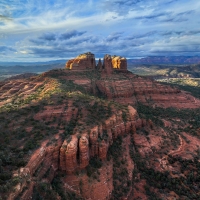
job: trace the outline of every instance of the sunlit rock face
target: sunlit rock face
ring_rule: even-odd
[[[128,70],[127,69],[127,61],[125,57],[117,56],[112,56],[112,64],[114,69]]]
[[[80,70],[95,69],[96,65],[95,60],[95,55],[90,52],[82,54],[81,54],[74,59],[69,60],[66,64],[66,67],[67,69]]]
[[[88,52],[86,53],[80,54],[80,55],[73,59],[69,60],[66,64],[65,68],[67,69],[74,70],[88,70],[90,69],[102,70],[107,73],[109,74],[113,72],[113,69],[123,70],[127,70],[127,61],[125,57],[117,56],[116,55],[112,56],[107,54],[105,55],[103,61],[103,65],[100,58],[96,66],[95,57],[95,55],[90,52]]]

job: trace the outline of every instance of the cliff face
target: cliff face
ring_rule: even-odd
[[[113,72],[112,57],[109,55],[105,55],[104,57],[103,66],[104,70],[107,74],[111,74]]]
[[[74,59],[69,60],[66,64],[66,68],[69,69],[78,70],[95,69],[96,64],[95,62],[95,58],[94,54],[93,54],[89,52],[87,53],[85,53],[78,56]]]
[[[102,66],[101,60],[100,58],[96,67],[95,59],[95,55],[89,52],[87,53],[81,54],[74,59],[69,60],[66,64],[65,68],[72,70],[86,70],[91,69],[103,70],[105,73],[110,74],[113,72],[113,69],[124,70],[126,71],[127,69],[127,62],[126,58],[120,56],[116,56],[106,55],[104,57],[103,64]]]
[[[20,169],[20,172],[16,176],[20,177],[23,181],[16,188],[14,193],[11,193],[9,199],[15,199],[23,190],[22,196],[25,196],[21,199],[26,199],[27,194],[32,195],[33,189],[33,185],[28,183],[35,179],[44,181],[50,184],[59,169],[64,173],[66,178],[62,180],[63,182],[63,188],[82,196],[87,199],[94,199],[96,196],[100,199],[110,199],[113,188],[113,179],[112,181],[113,166],[112,162],[106,161],[109,147],[115,141],[117,137],[129,134],[132,128],[134,131],[136,127],[140,127],[136,110],[133,107],[129,106],[127,112],[127,120],[125,123],[122,118],[122,111],[113,115],[101,124],[93,127],[85,133],[76,133],[63,141],[62,137],[58,134],[54,136],[54,141],[50,145],[48,140],[44,141],[39,149],[34,152],[26,166]],[[94,178],[88,177],[87,173],[80,176],[75,175],[76,173],[86,169],[90,164],[90,160],[99,158],[103,164],[99,168],[98,180],[94,180],[92,186],[88,183]],[[124,154],[128,154],[128,148],[124,153]],[[79,183],[83,183],[81,189]],[[129,166],[133,168],[133,163]],[[129,178],[133,178],[131,174]],[[24,191],[25,186],[27,189]]]
[[[112,56],[112,62],[113,68],[117,69],[126,70],[127,70],[127,62],[126,58],[118,56]]]
[[[105,95],[109,99],[114,99],[118,102],[124,104],[130,104],[134,105],[138,102],[148,105],[161,107],[192,108],[198,108],[200,101],[191,95],[187,92],[182,91],[176,88],[173,88],[169,86],[163,85],[159,83],[146,78],[139,77],[129,72],[120,74],[122,78],[119,78],[119,74],[114,74],[111,76],[102,76],[102,80],[97,80],[96,83],[97,87],[101,94]]]

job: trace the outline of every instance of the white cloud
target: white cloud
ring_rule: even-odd
[[[149,55],[156,52],[171,50],[172,52],[187,51],[200,51],[196,44],[199,44],[200,38],[198,30],[199,25],[200,7],[200,2],[193,0],[188,1],[184,0],[162,0],[156,1],[148,0],[144,1],[140,0],[115,0],[111,1],[105,0],[101,1],[87,0],[56,0],[51,3],[47,0],[6,0],[0,7],[0,36],[3,40],[0,44],[7,47],[16,49],[18,53],[14,56],[12,51],[4,51],[4,57],[26,59],[35,58],[39,59],[42,55],[47,57],[53,53],[59,58],[68,55],[72,56],[87,51],[94,51],[100,54],[106,53],[121,54],[131,56]],[[84,32],[84,34],[64,40],[60,40],[57,36],[63,33],[73,31]],[[55,40],[44,41],[40,39],[41,36],[49,33],[57,34]],[[23,56],[19,58],[18,55]]]

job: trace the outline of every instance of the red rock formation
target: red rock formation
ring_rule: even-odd
[[[107,74],[111,74],[113,72],[112,57],[109,55],[105,55],[104,57],[103,66],[104,70]]]
[[[80,158],[79,157],[80,168],[82,169],[86,167],[89,163],[89,146],[88,137],[85,133],[85,135],[82,135],[79,141],[79,156]]]
[[[75,61],[75,59],[71,59],[67,61],[65,68],[70,69],[72,69],[74,61]]]
[[[95,126],[95,127],[91,129],[89,137],[90,144],[91,146],[90,150],[90,154],[93,158],[95,155],[98,155],[98,126]]]
[[[31,182],[28,189],[26,190],[25,191],[21,197],[20,199],[23,200],[31,200],[32,198],[33,189],[35,184],[34,182]]]
[[[95,171],[93,175],[98,176],[98,180],[94,179],[91,178],[84,174],[80,176],[72,175],[67,175],[63,181],[66,184],[63,184],[65,189],[69,191],[74,192],[77,194],[81,195],[84,199],[92,199],[90,200],[97,199],[102,200],[111,198],[111,196],[113,188],[113,165],[112,161],[109,162],[105,161],[102,167],[98,170],[99,172],[99,176]],[[81,182],[81,186],[80,188],[80,184]]]
[[[105,160],[107,155],[108,145],[104,140],[100,142],[99,145],[99,158],[103,160]]]
[[[99,91],[109,99],[113,99],[118,102],[124,104],[130,104],[134,105],[138,102],[148,105],[162,107],[190,108],[198,108],[200,104],[200,100],[192,96],[188,93],[180,90],[176,88],[172,88],[169,86],[165,86],[161,84],[151,80],[137,76],[127,72],[127,73],[120,74],[121,78],[120,80],[117,74],[113,74],[111,75],[96,81],[96,84]]]
[[[89,52],[87,53],[81,54],[74,59],[69,60],[66,64],[66,68],[69,69],[78,70],[95,69],[96,65],[95,60],[95,55]]]
[[[72,135],[72,138],[70,142],[68,143],[67,148],[65,153],[66,165],[66,172],[69,174],[73,173],[77,168],[78,167],[77,158],[77,152],[78,142],[78,138],[74,135]]]
[[[67,141],[65,140],[62,145],[60,149],[60,166],[61,170],[64,170],[62,171],[66,170],[66,165],[65,154],[67,147]]]
[[[97,70],[100,70],[101,71],[103,66],[102,63],[101,59],[99,59],[97,66]]]
[[[118,56],[112,56],[112,64],[114,69],[128,70],[127,69],[127,62],[126,58]]]

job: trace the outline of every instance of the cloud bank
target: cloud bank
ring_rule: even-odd
[[[100,1],[88,0],[57,0],[53,1],[45,0],[8,0],[1,3],[0,10],[0,60],[5,61],[38,61],[56,59],[67,59],[84,52],[91,51],[101,58],[105,53],[118,54],[128,57],[132,57],[158,55],[174,56],[181,55],[189,56],[196,55],[200,55],[200,18],[200,2],[193,0],[188,1],[184,0],[161,0],[157,1],[151,0],[115,0],[111,1],[105,0]]]

